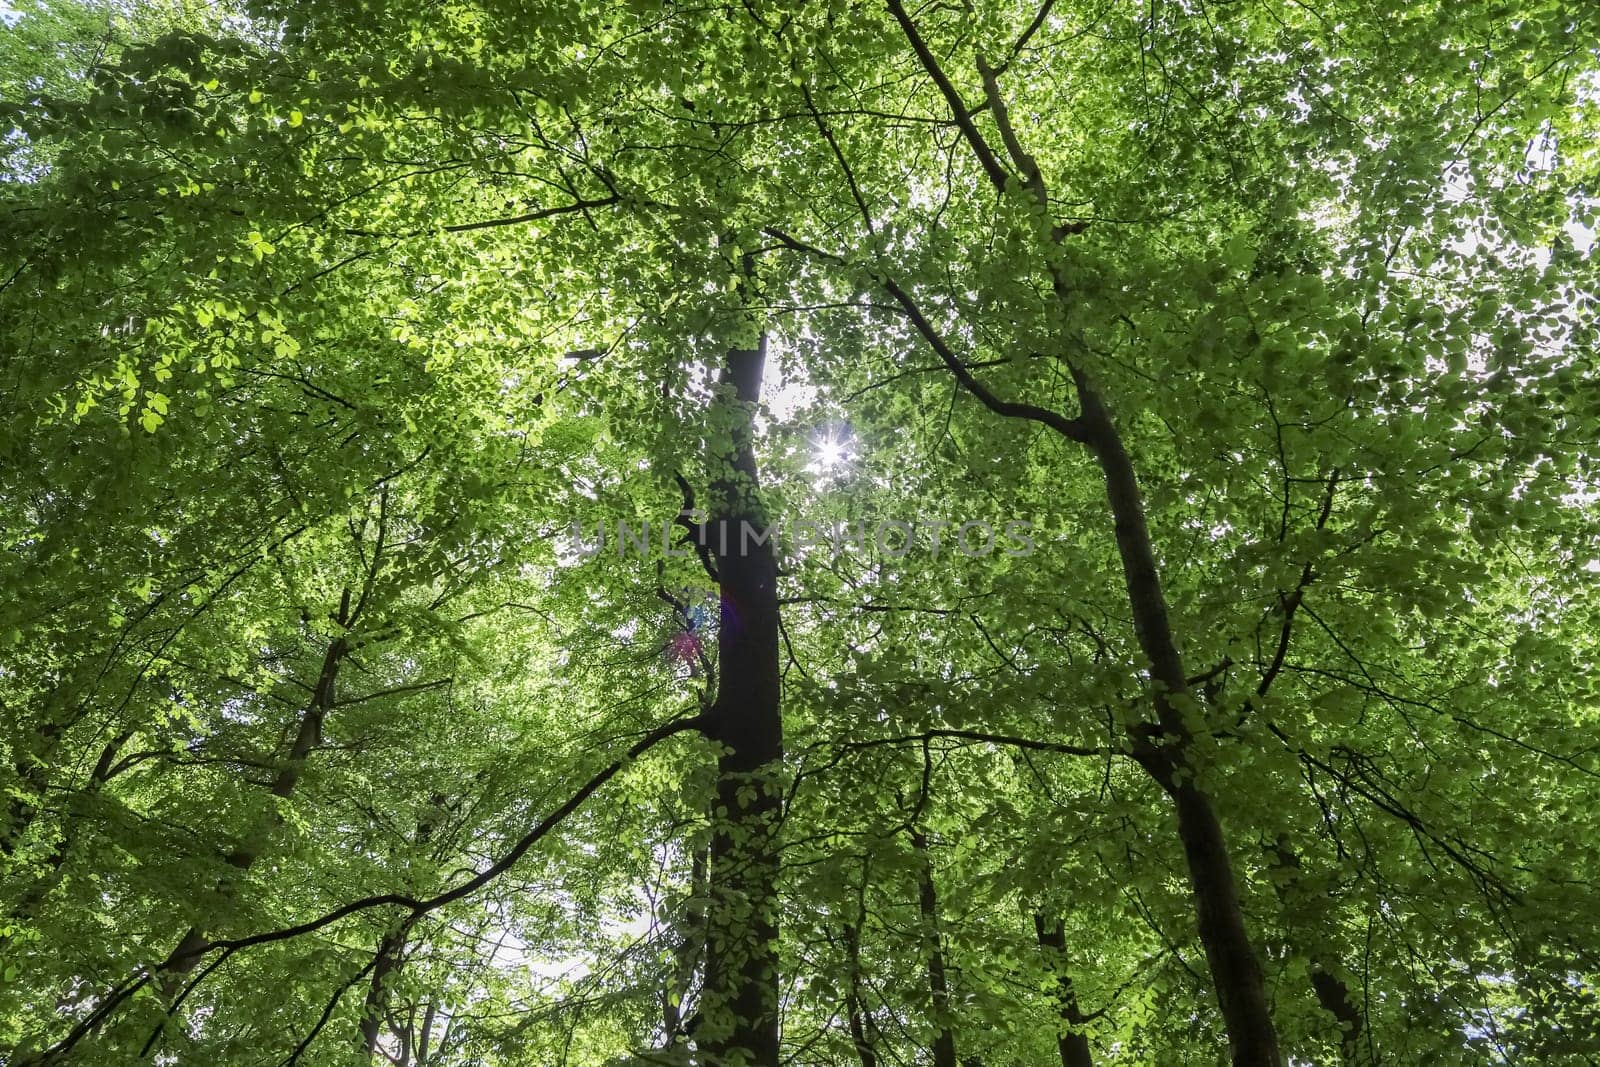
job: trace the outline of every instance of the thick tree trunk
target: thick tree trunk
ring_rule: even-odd
[[[772,545],[743,536],[745,522],[758,532],[767,529],[757,496],[759,486],[753,443],[753,410],[759,398],[766,348],[764,335],[755,349],[730,349],[721,382],[734,393],[726,402],[734,417],[730,455],[713,455],[712,513],[705,540],[716,561],[721,597],[717,695],[709,714],[708,736],[726,748],[719,760],[714,826],[710,849],[710,898],[706,982],[697,1037],[714,1062],[776,1067],[779,1055],[776,888],[777,873],[776,834],[781,798],[778,780],[783,750],[780,696],[777,571]]]
[[[1268,1002],[1263,973],[1247,930],[1224,831],[1211,797],[1195,784],[1191,757],[1192,731],[1183,711],[1193,703],[1179,649],[1175,643],[1133,464],[1100,396],[1085,374],[1075,371],[1084,437],[1103,474],[1136,635],[1151,668],[1151,695],[1159,728],[1140,732],[1135,740],[1134,756],[1173,800],[1196,908],[1198,932],[1207,956],[1236,1067],[1279,1067],[1282,1061]]]
[[[935,1033],[931,1053],[934,1067],[959,1067],[954,1034],[951,1028],[950,997],[940,924],[938,898],[925,834],[913,828],[910,838],[919,860],[919,911],[926,940],[926,972],[935,1025]]]
[[[1197,925],[1229,1036],[1235,1067],[1277,1067],[1282,1062],[1267,999],[1263,974],[1247,931],[1223,829],[1209,796],[1178,774],[1193,774],[1185,763],[1163,754],[1140,760],[1174,800],[1197,916]]]
[[[1085,1020],[1081,1012],[1069,972],[1064,930],[1060,921],[1047,919],[1043,914],[1034,913],[1033,918],[1037,942],[1048,958],[1056,979],[1056,997],[1060,1019],[1064,1026],[1058,1038],[1058,1048],[1063,1067],[1093,1067],[1092,1051],[1087,1037],[1080,1029]]]

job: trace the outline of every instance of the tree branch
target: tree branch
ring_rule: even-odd
[[[284,928],[239,938],[210,941],[197,952],[185,952],[186,959],[194,959],[220,949],[224,958],[249,947],[288,940],[321,930],[359,912],[387,906],[404,907],[416,918],[469,896],[513,867],[528,851],[582,805],[595,792],[629,764],[656,745],[680,733],[704,728],[705,716],[697,714],[667,722],[650,731],[628,749],[625,754],[597,773],[517,842],[504,856],[458,886],[425,900],[398,893],[379,894],[353,901],[313,919]],[[65,1038],[27,1063],[43,1064],[53,1062],[101,1024],[110,1012],[157,976],[170,971],[182,946],[170,958],[113,992],[102,1005],[72,1029]],[[198,977],[184,992],[185,997],[198,983]]]
[[[964,103],[959,93],[947,77],[899,0],[887,0],[887,8],[900,26],[923,68],[944,97],[961,132],[973,150],[990,181],[999,193],[1004,194],[1010,177],[971,119],[972,113]]]
[[[964,740],[1081,757],[1123,756],[1128,754],[1112,748],[1075,745],[972,730],[937,728],[915,734],[841,743],[841,748],[862,749],[892,744],[926,743],[938,739]]]
[[[961,385],[994,413],[1006,417],[1041,423],[1070,440],[1081,443],[1088,443],[1088,433],[1080,418],[1069,418],[1056,411],[1030,404],[1001,399],[973,376],[968,365],[957,356],[911,295],[889,276],[874,274],[880,285],[896,302],[917,331]],[[825,251],[798,239],[775,227],[768,226],[762,231],[790,250],[839,265],[846,263],[843,257]]]

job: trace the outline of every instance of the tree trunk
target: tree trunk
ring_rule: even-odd
[[[779,1055],[775,836],[782,797],[775,775],[782,760],[776,559],[771,544],[744,537],[744,523],[761,532],[767,528],[757,496],[758,480],[753,441],[753,411],[759,397],[767,344],[763,335],[755,349],[730,349],[721,382],[734,395],[722,401],[733,412],[731,454],[713,455],[712,514],[704,538],[715,559],[721,595],[717,695],[708,717],[707,735],[725,747],[719,761],[711,851],[706,982],[697,1039],[714,1063],[777,1067]]]
[[[1058,1038],[1058,1048],[1063,1067],[1093,1067],[1092,1051],[1087,1037],[1080,1028],[1084,1021],[1069,973],[1063,926],[1059,920],[1047,920],[1044,915],[1035,912],[1033,919],[1037,941],[1049,960],[1056,977],[1056,996],[1061,1023],[1066,1024]]]
[[[863,864],[858,911],[849,918],[844,928],[844,936],[848,970],[848,982],[846,992],[846,1017],[851,1039],[862,1067],[878,1067],[878,1057],[867,1032],[867,1018],[861,997],[861,969],[860,956],[862,931],[866,921],[866,891],[870,859],[865,859]]]
[[[126,730],[105,745],[85,787],[68,800],[69,809],[61,833],[39,877],[21,892],[15,902],[0,909],[0,917],[16,922],[31,921],[50,893],[61,881],[66,863],[74,844],[71,826],[75,810],[95,796],[116,771],[116,759],[123,746],[132,736],[132,730]],[[0,935],[0,955],[4,955],[11,943],[11,934]]]
[[[951,1025],[950,1000],[941,932],[937,893],[928,852],[926,836],[919,830],[913,829],[910,838],[919,858],[919,911],[927,940],[926,972],[935,1021],[935,1035],[931,1051],[934,1067],[959,1067],[955,1041]]]
[[[1354,1001],[1347,985],[1336,973],[1328,953],[1313,948],[1310,953],[1311,971],[1310,982],[1320,1006],[1335,1018],[1341,1029],[1340,1045],[1342,1062],[1347,1065],[1359,1065],[1373,1062],[1362,1040],[1365,1029],[1365,1014]],[[1270,846],[1275,867],[1288,875],[1287,884],[1279,884],[1279,897],[1287,907],[1297,889],[1301,863],[1299,857],[1280,841]]]
[[[63,724],[48,719],[33,730],[30,748],[19,748],[14,760],[13,773],[17,783],[12,787],[4,824],[0,828],[0,858],[11,858],[31,825],[49,785],[49,758],[53,755],[58,741],[65,728]]]
[[[1180,653],[1174,639],[1134,468],[1105,404],[1085,374],[1074,370],[1085,440],[1103,473],[1137,639],[1150,664],[1152,700],[1158,727],[1137,732],[1133,755],[1173,801],[1197,915],[1198,934],[1205,949],[1236,1067],[1278,1067],[1282,1063],[1261,967],[1248,934],[1223,827],[1210,796],[1195,784],[1191,753],[1192,732],[1183,711],[1193,703]]]
[[[1362,1042],[1364,1031],[1364,1015],[1354,1002],[1346,983],[1326,968],[1320,959],[1313,959],[1313,969],[1310,980],[1320,1006],[1335,1017],[1341,1027],[1340,1045],[1342,1062],[1353,1067],[1373,1062]]]
[[[706,849],[697,849],[691,857],[689,898],[680,921],[680,935],[674,953],[674,967],[662,989],[663,1033],[668,1049],[682,1039],[685,1027],[683,1007],[706,940],[704,899],[706,894],[708,855]]]
[[[388,1012],[393,981],[403,963],[410,932],[418,917],[412,913],[382,936],[375,957],[374,966],[364,1004],[360,1024],[361,1044],[369,1062],[377,1052],[377,1043],[382,1023]],[[430,797],[426,813],[419,818],[412,843],[419,848],[428,845],[432,838],[436,823],[447,802],[444,794],[436,793]]]
[[[295,738],[269,790],[274,798],[285,799],[293,794],[312,750],[319,740],[325,718],[334,705],[338,672],[348,648],[347,641],[343,637],[330,640],[311,699],[302,713]],[[185,933],[178,945],[160,966],[159,988],[169,1001],[177,995],[184,977],[197,966],[208,944],[207,934],[198,926],[192,926]],[[239,871],[247,871],[259,856],[265,833],[260,833],[229,854],[225,862]],[[215,891],[220,895],[229,892],[231,879],[225,878],[219,881]],[[348,617],[350,593],[346,590],[341,608],[341,621]],[[266,832],[278,824],[280,817],[275,811]]]
[[[388,1006],[392,983],[402,964],[412,921],[408,917],[381,937],[359,1025],[361,1047],[370,1062],[378,1051],[378,1041]]]

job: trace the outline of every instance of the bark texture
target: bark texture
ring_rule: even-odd
[[[720,592],[717,696],[708,714],[707,735],[726,748],[718,763],[716,811],[710,848],[710,888],[706,980],[699,1043],[715,1063],[776,1067],[779,1061],[775,836],[782,797],[773,774],[780,768],[783,751],[780,693],[777,570],[772,545],[744,536],[744,524],[763,532],[767,526],[758,499],[759,481],[753,443],[753,413],[760,394],[766,351],[764,335],[754,349],[730,349],[722,377],[733,418],[731,454],[713,455],[712,514],[704,537],[715,560]]]

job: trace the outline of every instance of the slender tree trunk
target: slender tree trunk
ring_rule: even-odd
[[[780,694],[776,561],[771,544],[744,537],[744,523],[761,533],[767,526],[757,495],[759,486],[753,442],[753,411],[759,397],[767,344],[763,335],[755,349],[730,349],[722,376],[732,428],[731,454],[713,455],[712,514],[705,536],[716,563],[721,597],[717,695],[709,714],[708,736],[725,747],[719,762],[711,849],[706,982],[697,1037],[715,1064],[741,1062],[759,1067],[777,1067],[779,1055],[776,888],[777,874],[776,833],[782,795],[776,778],[783,752]]]
[[[424,1012],[423,1017],[416,1040],[416,1064],[420,1067],[427,1067],[430,1055],[431,1037],[437,1011],[436,1001],[430,1000]]]
[[[1279,1067],[1282,1061],[1268,1002],[1263,973],[1247,930],[1225,835],[1212,798],[1195,783],[1191,754],[1192,732],[1183,710],[1194,704],[1179,650],[1174,639],[1133,464],[1098,391],[1081,371],[1074,371],[1084,437],[1103,474],[1136,635],[1151,668],[1151,695],[1159,728],[1138,733],[1133,756],[1173,800],[1196,909],[1198,932],[1207,956],[1236,1067]]]
[[[1037,942],[1049,961],[1056,978],[1056,997],[1060,1019],[1064,1025],[1063,1031],[1057,1038],[1062,1067],[1093,1067],[1092,1051],[1087,1037],[1080,1029],[1085,1020],[1081,1012],[1069,972],[1064,930],[1060,921],[1046,918],[1043,914],[1035,913],[1033,919]]]
[[[403,963],[409,936],[417,918],[414,914],[406,917],[383,935],[378,947],[360,1021],[361,1045],[369,1061],[374,1057],[383,1021],[388,1013],[393,982]],[[443,794],[435,793],[429,799],[427,811],[419,818],[412,843],[419,848],[427,846],[432,838],[437,821],[448,800]],[[408,1049],[405,1058],[410,1059]]]
[[[62,872],[74,844],[70,813],[60,837],[45,864],[45,869],[36,880],[21,892],[14,903],[5,907],[0,914],[11,920],[30,921],[62,877]],[[133,736],[130,730],[124,732],[105,745],[85,787],[70,799],[70,806],[79,807],[95,796],[116,771],[116,760],[123,746]],[[0,953],[4,953],[10,944],[10,935],[0,936]]]
[[[847,995],[848,1024],[853,1045],[862,1067],[877,1067],[878,1062],[875,1051],[867,1035],[857,988],[852,988]]]
[[[865,1013],[860,995],[859,951],[861,927],[859,922],[854,922],[846,927],[845,934],[849,959],[849,974],[846,1001],[847,1022],[852,1042],[862,1067],[877,1067],[878,1061],[874,1047],[867,1033]]]
[[[361,1046],[369,1062],[377,1054],[379,1037],[387,1011],[393,982],[403,963],[412,921],[408,917],[381,937],[359,1024]]]
[[[866,921],[866,891],[871,857],[864,858],[857,911],[847,922],[844,928],[844,935],[848,972],[848,982],[846,992],[846,1016],[852,1042],[862,1067],[877,1067],[878,1061],[874,1047],[867,1034],[866,1015],[860,994],[861,980],[860,956],[862,931]]]
[[[1355,1003],[1345,982],[1325,967],[1323,961],[1314,958],[1311,985],[1321,1007],[1334,1016],[1341,1028],[1340,1048],[1342,1061],[1351,1067],[1368,1064],[1376,1060],[1370,1057],[1363,1042],[1365,1017]]]
[[[926,973],[935,1021],[935,1035],[931,1051],[934,1067],[959,1067],[954,1034],[951,1028],[950,999],[941,931],[937,892],[928,851],[926,836],[920,830],[912,829],[911,840],[919,860],[919,912],[927,941]]]
[[[694,973],[705,942],[705,910],[702,902],[706,893],[708,854],[706,849],[697,849],[691,857],[689,902],[684,909],[678,941],[674,954],[674,968],[662,990],[663,1028],[665,1040],[670,1049],[684,1034],[683,1006],[691,985]]]
[[[39,809],[39,804],[49,785],[49,760],[65,727],[62,723],[47,719],[33,730],[29,739],[31,746],[20,751],[15,756],[13,770],[16,782],[7,805],[5,823],[0,829],[0,858],[11,858],[31,825]]]
[[[295,738],[269,790],[273,798],[286,799],[292,795],[301,777],[308,757],[320,739],[324,720],[335,703],[338,672],[348,649],[347,641],[341,637],[331,640],[325,653],[312,697],[302,713]],[[184,979],[198,964],[209,943],[205,932],[197,925],[189,928],[161,967],[160,988],[168,1000],[176,996]],[[280,818],[275,812],[268,828],[230,853],[225,862],[239,871],[247,871],[259,856],[265,834]],[[348,618],[350,593],[346,589],[341,607],[340,620]],[[231,879],[225,878],[219,881],[216,892],[223,895],[229,892]]]
[[[1366,1020],[1364,1012],[1356,1004],[1347,985],[1337,974],[1329,954],[1314,946],[1310,953],[1311,971],[1310,982],[1320,1006],[1336,1019],[1341,1031],[1340,1045],[1342,1062],[1353,1067],[1374,1062],[1363,1041]],[[1274,865],[1288,876],[1286,884],[1279,884],[1278,895],[1287,907],[1297,890],[1301,865],[1300,858],[1280,841],[1270,846]]]

